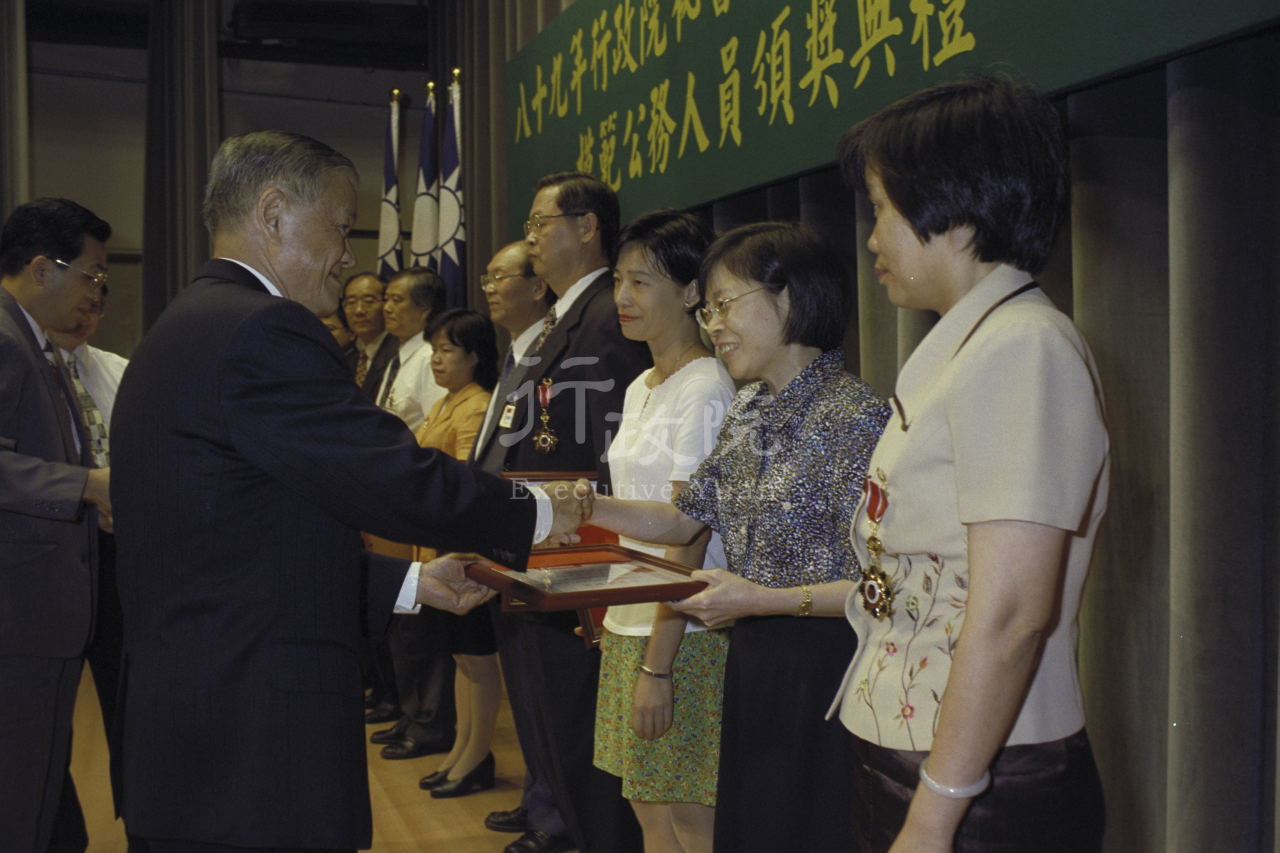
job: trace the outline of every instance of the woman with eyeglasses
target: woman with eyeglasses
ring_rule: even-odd
[[[732,623],[726,667],[714,847],[723,851],[844,850],[851,849],[852,741],[840,724],[823,718],[857,640],[843,616],[845,598],[862,573],[847,534],[871,454],[890,412],[867,385],[846,371],[842,347],[849,282],[841,260],[812,229],[796,224],[760,223],[731,230],[711,245],[700,268],[698,317],[735,381],[750,382],[735,396],[713,449],[674,502],[594,499],[592,523],[639,541],[677,546],[689,543],[710,527],[723,540],[726,567],[694,572],[708,588],[670,607],[713,627]]]

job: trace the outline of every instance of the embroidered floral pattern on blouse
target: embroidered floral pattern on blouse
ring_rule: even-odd
[[[899,711],[893,718],[908,737],[912,750],[917,749],[915,736],[920,722],[915,719],[919,699],[912,694],[920,689],[920,677],[929,665],[929,653],[938,652],[953,660],[967,601],[967,581],[962,574],[947,571],[946,560],[928,552],[919,563],[910,556],[885,553],[882,567],[886,572],[898,605],[891,611],[889,632],[895,636],[909,635],[902,649],[904,661],[898,665],[898,685],[888,688],[895,692]],[[880,677],[890,666],[890,659],[898,655],[900,649],[895,641],[884,641],[876,652],[872,666],[872,674],[861,679],[856,690],[856,699],[868,707],[880,738],[881,722],[871,696],[879,685]],[[945,642],[930,648],[919,649],[914,646],[922,632],[936,628],[942,620]],[[932,699],[934,712],[928,722],[931,738],[936,729],[943,694],[930,687],[927,695]],[[960,592],[943,594],[944,578],[951,580]]]

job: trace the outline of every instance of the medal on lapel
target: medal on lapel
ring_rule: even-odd
[[[542,407],[541,419],[542,425],[533,435],[532,439],[536,449],[545,454],[551,453],[555,448],[559,439],[549,427],[549,404],[552,394],[552,379],[544,378],[541,385],[536,388],[538,400]]]
[[[865,570],[859,590],[862,597],[864,609],[879,621],[892,614],[893,589],[881,566],[881,558],[885,550],[878,536],[879,525],[887,508],[887,482],[882,470],[877,469],[878,483],[869,476],[865,478],[864,487],[866,494],[867,513],[871,534],[866,541],[872,565]]]

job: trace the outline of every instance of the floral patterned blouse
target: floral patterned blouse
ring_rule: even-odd
[[[1094,539],[1107,503],[1109,458],[1100,382],[1089,349],[1078,329],[1032,283],[1029,274],[1001,265],[954,305],[915,350],[898,377],[892,417],[870,461],[866,494],[853,523],[852,538],[859,557],[874,565],[867,543],[874,537],[884,551],[879,562],[893,594],[889,613],[878,619],[869,611],[868,590],[853,589],[846,602],[846,615],[859,636],[859,647],[834,705],[846,727],[861,739],[895,750],[930,750],[969,603],[968,524],[999,520],[1029,521],[1070,531],[1057,623],[1044,641],[1043,655],[1007,744],[1046,743],[1073,735],[1084,726],[1083,703],[1076,669],[1077,615]]]
[[[889,416],[889,409],[867,384],[844,369],[844,350],[836,348],[817,357],[773,398],[762,381],[746,386],[737,394],[721,428],[717,445],[674,502],[677,509],[717,531],[723,542],[728,570],[763,586],[779,588],[861,578],[860,565],[848,537],[849,525],[860,497],[868,461]]]

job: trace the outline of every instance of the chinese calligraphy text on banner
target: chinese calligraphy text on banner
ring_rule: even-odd
[[[1277,17],[1274,0],[1231,0],[1207,15],[1200,0],[1079,0],[1069,3],[1028,0],[576,0],[506,65],[509,236],[519,238],[536,178],[547,172],[576,168],[599,176],[620,192],[624,221],[641,212],[665,206],[686,208],[832,162],[839,133],[890,100],[930,84],[956,78],[969,67],[1012,67],[1047,92],[1059,91]]]

